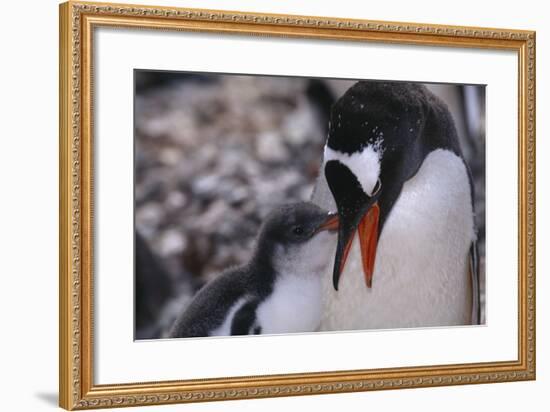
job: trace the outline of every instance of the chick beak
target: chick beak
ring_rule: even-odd
[[[339,279],[344,269],[353,241],[356,230],[359,234],[360,247],[364,276],[367,287],[371,289],[377,246],[380,209],[377,202],[381,186],[379,181],[370,196],[366,194],[355,176],[345,165],[338,161],[328,161],[325,167],[327,182],[337,205],[339,218],[338,239],[333,272],[333,283],[335,290],[338,290]]]
[[[326,220],[320,225],[317,231],[326,231],[324,230],[332,231],[336,231],[339,227],[339,217],[337,213],[329,213],[327,216]]]

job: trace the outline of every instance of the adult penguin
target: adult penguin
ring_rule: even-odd
[[[478,263],[473,201],[473,184],[468,167],[463,158],[452,116],[444,103],[422,85],[412,83],[361,81],[350,88],[333,106],[321,175],[313,195],[313,201],[328,210],[338,210],[340,222],[334,266],[324,277],[323,292],[324,307],[321,330],[333,330],[463,325],[479,323]],[[353,241],[357,231],[359,241]]]

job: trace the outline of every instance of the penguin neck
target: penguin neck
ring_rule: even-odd
[[[383,188],[379,201],[380,209],[380,219],[379,223],[380,233],[383,229],[388,216],[395,203],[398,199],[404,184],[416,175],[428,154],[440,149],[448,151],[462,159],[462,154],[459,146],[457,133],[447,108],[434,96],[426,95],[426,99],[435,100],[425,109],[424,120],[420,128],[416,131],[418,135],[412,144],[405,149],[398,152],[386,152],[381,162],[380,173],[380,178]]]
[[[297,244],[283,244],[261,236],[258,241],[257,247],[251,260],[251,264],[264,281],[274,282],[276,277],[287,276],[294,276],[305,277],[314,276],[323,271],[331,262],[330,256],[333,255],[336,237],[335,233],[321,232],[312,237],[308,242]]]
[[[381,234],[388,216],[399,196],[403,188],[404,183],[417,173],[425,156],[424,150],[420,144],[416,144],[411,147],[407,154],[388,155],[383,161],[381,165],[380,177],[383,187],[378,202],[380,209],[379,234]]]
[[[265,289],[266,293],[270,291],[275,279],[277,275],[275,260],[275,254],[276,244],[273,240],[260,233],[255,250],[249,263],[251,278],[249,281],[256,284],[258,288]]]

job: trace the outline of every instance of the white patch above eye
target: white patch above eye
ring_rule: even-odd
[[[371,195],[379,178],[380,172],[380,162],[381,152],[380,145],[378,142],[374,145],[365,146],[360,152],[355,152],[351,154],[344,153],[334,150],[325,145],[324,158],[324,164],[331,160],[335,160],[339,161],[348,167],[357,178],[364,192]]]

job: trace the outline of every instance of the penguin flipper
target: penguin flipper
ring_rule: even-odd
[[[472,287],[472,308],[471,323],[478,326],[481,322],[480,292],[479,260],[477,239],[471,243],[469,256],[470,260],[470,265],[469,269]]]
[[[230,335],[240,335],[259,334],[261,331],[261,327],[256,333],[256,327],[254,331],[251,331],[255,323],[256,319],[256,310],[259,304],[259,299],[253,299],[244,304],[235,314],[232,321]]]

